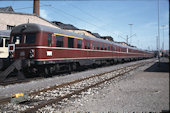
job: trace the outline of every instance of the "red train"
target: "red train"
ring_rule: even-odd
[[[24,24],[17,26],[12,30],[10,39],[9,50],[10,54],[10,58],[18,59],[22,59],[23,63],[22,64],[22,72],[39,74],[45,73],[45,75],[58,72],[62,70],[74,70],[81,66],[92,66],[112,63],[116,63],[122,61],[129,61],[153,57],[153,53],[151,52],[140,50],[139,49],[121,45],[110,41],[97,38],[93,38],[88,36],[82,35],[76,33],[70,32],[60,29],[50,27],[31,23],[27,23],[29,24]]]

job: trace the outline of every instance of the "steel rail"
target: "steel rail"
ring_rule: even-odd
[[[58,97],[54,99],[49,100],[36,106],[33,107],[35,108],[29,108],[24,111],[21,111],[21,113],[31,113],[36,111],[41,108],[47,106],[45,105],[50,105],[54,103],[58,103],[59,102],[65,98],[69,98],[74,95],[80,94],[80,93],[89,89],[90,88],[96,87],[97,86],[107,81],[109,81],[113,79],[123,75],[137,68],[146,64],[146,61],[145,63],[141,63],[136,65],[127,66],[130,67],[134,66],[133,68],[129,69],[124,72],[118,74],[114,76],[98,82],[94,84],[87,86],[81,89],[75,91],[69,94],[67,94],[63,96]],[[125,68],[127,68],[126,66]],[[124,69],[123,67],[122,69]]]
[[[50,90],[57,89],[55,88],[60,88],[66,86],[74,84],[85,80],[99,76],[103,76],[101,75],[109,73],[119,70],[123,68],[120,68],[106,72],[91,76],[79,79],[71,81],[72,82],[68,82],[53,86],[49,87],[50,88],[46,88],[36,91],[32,92],[28,94],[29,96],[36,95],[40,94],[42,92],[46,92]],[[0,104],[2,104],[10,102],[11,98],[12,97],[8,97],[0,100]]]
[[[122,67],[117,69],[116,69],[106,72],[98,74],[83,78],[71,81],[72,82],[68,82],[57,85],[47,88],[33,92],[29,93],[29,96],[40,94],[42,92],[44,92],[58,88],[59,88],[70,85],[80,82],[86,80],[97,77],[102,76],[109,73],[120,70],[127,68],[128,67]],[[134,66],[137,65],[139,64],[134,64]]]

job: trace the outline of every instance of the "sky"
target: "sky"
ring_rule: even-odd
[[[157,50],[157,41],[156,41],[158,34],[158,0],[53,0],[49,1],[45,0],[40,0],[40,16],[50,21],[59,21],[66,24],[71,24],[80,29],[85,29],[92,32],[98,33],[102,36],[112,36],[115,41],[122,42],[126,42],[127,37],[129,37],[128,43],[132,45],[137,46],[137,48],[151,50]],[[164,41],[164,49],[167,50],[169,49],[169,0],[159,0],[159,21],[160,25],[159,29],[160,31],[160,49],[162,49]],[[4,1],[0,0],[0,7],[12,6],[15,12],[29,13],[33,14],[33,0],[14,0]],[[166,25],[163,29],[162,25]],[[164,38],[163,36],[164,33]]]

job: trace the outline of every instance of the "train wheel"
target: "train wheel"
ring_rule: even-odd
[[[45,67],[44,70],[44,77],[52,77],[52,69],[49,67]]]
[[[77,63],[73,63],[72,66],[72,71],[76,71],[78,67],[78,64]]]

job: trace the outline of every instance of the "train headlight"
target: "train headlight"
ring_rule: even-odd
[[[9,52],[14,52],[15,50],[15,44],[8,44],[8,48]]]
[[[35,56],[35,50],[33,49],[31,49],[29,55],[30,58],[34,58]]]

